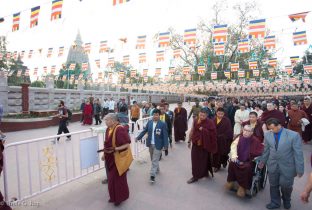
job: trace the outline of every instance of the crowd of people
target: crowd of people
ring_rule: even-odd
[[[312,128],[310,122],[312,122],[312,102],[310,97],[306,96],[300,102],[292,99],[285,100],[233,99],[214,98],[210,97],[203,100],[202,105],[199,100],[195,100],[195,104],[191,109],[188,115],[183,103],[179,102],[173,111],[169,110],[169,105],[164,99],[158,104],[152,104],[152,109],[148,103],[144,104],[141,110],[143,117],[151,116],[134,140],[139,141],[146,137],[146,146],[148,147],[151,161],[150,178],[151,183],[156,182],[156,177],[160,170],[160,162],[163,152],[166,157],[169,153],[168,147],[172,147],[174,138],[175,144],[188,140],[188,146],[191,150],[192,176],[187,182],[189,184],[193,183],[204,177],[214,176],[220,170],[227,168],[228,174],[225,187],[230,190],[236,190],[239,197],[246,197],[252,184],[253,173],[255,166],[254,157],[259,159],[259,170],[267,166],[270,185],[271,202],[265,206],[269,209],[280,208],[282,202],[285,209],[291,208],[291,195],[295,176],[301,177],[304,173],[304,160],[302,148],[302,142],[307,145],[312,139]],[[110,174],[108,166],[108,187],[112,202],[118,205],[129,197],[129,188],[125,181],[121,182],[126,184],[121,187],[119,182],[120,176]],[[307,203],[312,187],[312,173],[301,197],[303,201]],[[130,111],[130,117],[134,113],[133,122],[139,118],[137,103],[133,102]],[[113,119],[116,125],[120,124],[118,114],[110,114],[105,117],[106,121]],[[187,139],[188,121],[192,116],[193,120],[188,138]],[[110,137],[113,128],[109,128],[106,132]],[[129,132],[129,128],[125,126],[119,128]],[[104,151],[103,160],[106,160],[106,152]],[[127,171],[123,175],[125,180]],[[123,143],[129,145],[129,141]],[[110,141],[108,137],[105,141]]]

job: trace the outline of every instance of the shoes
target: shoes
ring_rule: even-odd
[[[150,182],[153,183],[155,182],[155,177],[153,176],[150,177]]]
[[[237,196],[241,198],[244,198],[246,194],[246,190],[242,187],[240,185],[237,192]]]
[[[276,209],[280,208],[280,206],[276,204],[272,203],[270,203],[266,205],[266,208],[269,209]]]
[[[291,206],[290,202],[285,202],[287,203],[284,202],[283,204],[285,209],[290,209],[291,207]]]
[[[119,206],[121,203],[122,202],[118,202],[113,204],[116,206]]]
[[[108,184],[108,180],[106,179],[105,179],[100,182],[103,184]]]
[[[71,141],[71,137],[70,137],[65,140],[67,141]]]
[[[225,164],[222,164],[223,168],[226,168],[227,167],[227,163],[223,163]]]
[[[193,177],[191,178],[186,182],[189,184],[193,183],[198,181],[198,179],[196,179]]]
[[[55,139],[51,141],[52,144],[56,144],[56,141],[59,142],[59,140]]]
[[[232,190],[234,187],[234,182],[228,182],[225,184],[225,188],[229,190]]]
[[[221,168],[214,168],[214,173],[218,172],[220,169]]]

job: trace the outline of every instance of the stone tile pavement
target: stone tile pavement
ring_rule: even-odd
[[[156,209],[171,210],[211,209],[226,210],[261,210],[265,209],[265,205],[269,200],[269,190],[268,186],[254,198],[250,199],[238,199],[233,192],[226,191],[223,187],[226,180],[227,172],[224,168],[216,174],[214,178],[206,178],[190,185],[185,182],[191,177],[191,172],[190,151],[187,147],[186,143],[173,144],[173,149],[169,149],[169,156],[163,158],[160,163],[160,173],[156,178],[156,183],[152,185],[149,182],[149,175],[150,163],[147,151],[143,152],[141,161],[134,161],[128,174],[128,181],[130,192],[130,198],[117,208],[107,201],[109,198],[106,184],[102,186],[101,181],[105,176],[104,170],[101,170],[85,177],[64,185],[20,203],[19,205],[13,208],[17,210],[91,210],[117,209],[134,210],[152,210]],[[299,197],[307,178],[307,173],[312,171],[309,162],[309,155],[312,150],[312,145],[304,145],[304,150],[306,169],[306,173],[304,177],[300,179],[296,178],[295,181],[292,205],[294,210],[305,210],[312,209],[312,204],[302,204]],[[50,127],[45,129],[8,133],[9,142],[20,141],[23,136],[40,137],[46,135],[53,135],[57,131],[57,127]],[[82,128],[79,123],[74,123],[70,125],[70,131],[76,131]]]

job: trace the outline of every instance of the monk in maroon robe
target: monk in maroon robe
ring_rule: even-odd
[[[310,124],[309,124],[305,127],[305,131],[303,133],[302,137],[305,143],[306,143],[312,139],[312,103],[311,98],[307,96],[307,97],[304,98],[304,104],[302,108],[302,110],[306,113],[308,118],[307,119],[309,120]]]
[[[0,191],[0,210],[12,210],[10,206],[8,206],[4,200],[2,193]],[[4,145],[3,145],[4,143],[1,139],[0,142],[0,175],[1,175],[3,167],[3,155]]]
[[[266,127],[265,123],[268,119],[273,118],[278,119],[283,127],[285,127],[286,123],[286,119],[283,113],[278,110],[274,109],[274,107],[273,103],[267,103],[267,111],[263,112],[263,113],[260,120],[262,121],[260,122],[263,122],[265,127]]]
[[[83,125],[91,125],[92,123],[93,109],[92,105],[89,100],[88,100],[84,108],[83,113],[84,116]]]
[[[205,177],[209,177],[209,171],[213,177],[213,175],[211,159],[211,155],[217,152],[216,128],[212,120],[208,119],[206,111],[203,108],[200,112],[198,117],[194,119],[193,126],[190,134],[189,149],[192,143],[191,155],[192,169],[192,178],[187,181],[188,184],[198,181],[198,179]]]
[[[249,120],[242,123],[242,126],[249,125],[253,128],[253,136],[257,138],[261,143],[263,143],[264,137],[263,127],[263,123],[259,120],[257,119],[258,117],[258,113],[253,111],[249,113]]]
[[[221,165],[225,168],[226,168],[228,159],[228,155],[230,151],[230,146],[233,139],[233,131],[232,127],[231,122],[228,117],[225,116],[225,110],[222,108],[218,108],[216,113],[216,117],[212,120],[215,124],[217,131],[217,145],[218,151],[213,156],[213,162],[212,166],[214,167],[214,172],[216,172],[221,169]]]
[[[230,190],[234,189],[234,182],[237,182],[239,186],[237,193],[238,197],[245,197],[247,189],[248,190],[251,188],[253,172],[255,165],[253,161],[254,158],[261,155],[263,151],[263,144],[260,143],[258,139],[253,136],[253,130],[250,125],[245,125],[243,128],[243,134],[242,134],[234,140],[231,146],[231,151],[229,155],[231,160],[229,164],[228,170],[228,174],[226,188]]]
[[[118,151],[123,151],[128,148],[128,147],[131,142],[130,138],[126,129],[122,126],[118,124],[118,116],[110,112],[105,118],[106,125],[108,127],[105,134],[104,151],[104,156],[106,164],[108,175],[108,189],[110,198],[109,201],[113,203],[117,206],[122,202],[129,198],[129,190],[127,182],[127,172],[121,175],[119,175],[115,162],[114,153]],[[113,136],[114,131],[115,133],[115,138],[116,146],[114,149],[112,144]]]
[[[177,108],[175,108],[174,113],[174,134],[175,142],[184,141],[185,141],[186,134],[187,128],[188,130],[187,117],[187,113],[186,109],[182,107],[182,102],[179,102]]]
[[[302,135],[302,129],[301,120],[302,118],[306,118],[307,119],[308,117],[306,113],[303,111],[301,109],[300,111],[297,103],[295,103],[291,105],[291,109],[289,110],[288,111],[289,120],[288,129],[292,130],[299,133],[300,135],[301,137]]]

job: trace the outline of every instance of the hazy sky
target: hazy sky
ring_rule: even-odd
[[[118,50],[112,55],[120,60],[125,55],[130,54],[131,63],[137,63],[137,55],[145,50],[134,50],[138,35],[147,35],[147,56],[148,64],[134,66],[138,69],[149,68],[152,75],[156,67],[166,68],[170,65],[168,61],[160,65],[155,63],[155,53],[158,49],[156,43],[153,43],[152,38],[157,32],[164,32],[169,27],[173,27],[182,34],[184,29],[197,27],[200,20],[212,20],[211,8],[215,1],[205,0],[133,0],[122,5],[112,6],[112,0],[72,0],[64,0],[63,11],[63,18],[57,21],[50,22],[51,0],[0,0],[0,17],[4,16],[6,21],[0,24],[0,35],[6,35],[8,39],[8,50],[13,51],[20,51],[25,50],[28,55],[30,49],[36,50],[43,47],[43,53],[30,60],[26,59],[25,62],[31,70],[36,66],[41,70],[43,66],[59,65],[66,60],[66,56],[57,59],[57,52],[59,47],[64,45],[67,50],[73,41],[79,28],[84,42],[91,42],[94,51],[90,55],[90,63],[95,74],[98,70],[95,66],[94,59],[101,59],[103,66],[107,61],[107,54],[98,54],[99,41],[108,40],[109,45]],[[267,27],[278,37],[278,45],[279,51],[277,56],[284,65],[290,64],[289,57],[297,55],[302,56],[303,52],[309,45],[293,47],[292,32],[296,31],[307,30],[308,40],[311,44],[312,36],[312,12],[307,16],[305,25],[301,20],[293,23],[288,18],[288,14],[308,11],[312,11],[312,5],[311,0],[286,1],[280,0],[260,0],[258,4],[258,11],[254,15],[260,18],[266,18]],[[247,1],[228,0],[228,9],[223,12],[222,17],[225,23],[231,23],[236,20],[232,8],[233,4],[245,2]],[[29,29],[30,15],[30,8],[41,5],[38,27]],[[11,32],[12,24],[12,14],[21,11],[20,30],[16,32]],[[48,47],[54,47],[54,54],[52,58],[45,58]],[[128,37],[128,43],[123,47],[118,40],[122,37]],[[171,56],[171,51],[169,51],[167,61]]]

